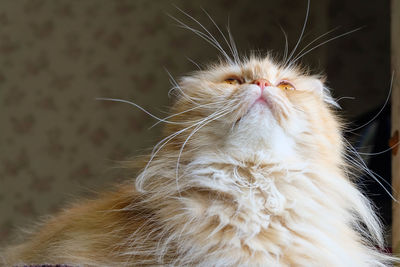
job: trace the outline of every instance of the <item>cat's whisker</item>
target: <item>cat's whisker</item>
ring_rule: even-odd
[[[197,67],[200,72],[202,69],[199,64],[195,62],[195,61],[188,57],[186,57],[189,62],[190,62]]]
[[[368,168],[366,164],[363,160],[359,153],[357,151],[351,144],[350,142],[345,139],[343,139],[347,144],[346,149],[350,152],[357,158],[355,160],[353,157],[351,162],[364,171],[380,185],[384,190],[391,198],[393,201],[398,202],[398,200],[394,198],[394,197],[379,180],[376,176],[377,176],[383,180],[384,181],[385,181],[382,177],[373,173],[373,171]],[[392,190],[393,190],[391,186],[390,186]]]
[[[305,18],[301,32],[297,42],[295,45],[288,58],[284,63],[284,67],[285,66],[290,62],[292,57],[296,51],[303,37],[307,23],[309,15],[310,7],[310,0],[308,0],[307,3],[307,8]]]
[[[366,126],[372,122],[382,113],[384,109],[387,105],[390,99],[391,94],[393,85],[394,73],[393,71],[392,73],[389,90],[388,94],[384,103],[382,107],[374,117],[367,122],[363,124],[362,125],[352,129],[344,131],[347,132],[353,132],[358,130]]]
[[[220,114],[224,112],[232,110],[232,107],[226,105],[212,113],[198,122],[191,126],[198,126],[202,124],[200,123],[204,123],[208,121],[206,120],[210,120],[214,118]],[[218,103],[222,103],[226,101],[220,101],[222,102],[216,102]],[[214,103],[209,103],[212,104],[216,104]]]
[[[381,178],[384,183],[385,181],[385,185],[386,184],[391,188],[392,192],[394,192],[397,196],[397,190],[396,192],[395,188],[392,187],[391,183],[390,183],[387,181],[380,175],[374,171],[372,170],[370,170],[371,172],[379,178]],[[396,202],[398,202],[397,199]]]
[[[228,55],[217,40],[216,39],[209,31],[205,26],[204,26],[197,20],[192,16],[187,13],[181,9],[179,7],[175,6],[178,10],[186,16],[191,19],[202,28],[205,32],[206,33],[197,30],[187,25],[181,21],[171,16],[171,18],[172,18],[186,28],[192,31],[199,36],[208,41],[222,53],[229,62],[233,63],[232,59]],[[198,34],[201,33],[202,35]],[[203,38],[206,37],[208,38]]]
[[[298,52],[294,58],[297,58],[299,54],[300,55],[303,52],[314,43],[325,36],[340,28],[341,27],[336,27],[332,29],[321,35],[314,39],[305,46]]]
[[[125,103],[136,107],[148,115],[157,120],[160,122],[162,122],[172,124],[182,124],[181,122],[177,122],[169,121],[165,120],[154,115],[139,105],[133,102],[127,100],[112,98],[106,98],[98,97],[100,98],[95,98],[96,100],[103,101],[109,101]]]
[[[182,114],[198,109],[203,108],[209,106],[214,106],[214,105],[223,103],[225,101],[221,101],[219,102],[215,102],[204,104],[199,105],[192,108],[190,108],[186,110],[173,114],[163,118],[165,120],[169,119]],[[186,121],[181,124],[184,124],[190,123],[197,122],[201,119],[197,120],[191,121]],[[153,124],[150,128],[152,128],[162,122],[163,121],[157,121],[157,122]]]
[[[230,38],[231,42],[228,42],[228,40],[225,35],[220,28],[206,10],[202,8],[203,12],[207,15],[210,20],[214,25],[221,35],[229,49],[234,59],[235,64],[237,64],[239,63],[239,59],[237,56],[237,51],[232,45],[232,38],[231,40]],[[231,37],[231,35],[228,36]]]
[[[240,62],[240,58],[238,50],[232,34],[230,28],[230,18],[228,15],[228,20],[226,29],[228,34],[229,40],[230,44],[231,42],[231,47],[233,48],[234,52],[234,59],[238,61],[238,65]]]
[[[197,20],[196,19],[185,12],[178,8],[181,12],[187,16],[199,25],[208,35],[218,46],[219,47],[223,50],[225,55],[227,56],[227,54],[220,43],[217,40],[206,27],[205,27]],[[202,8],[203,11],[208,17],[214,25],[216,28],[218,30],[225,41],[233,56],[235,55],[235,54],[232,47],[230,45],[225,36],[218,26],[209,14]],[[232,61],[231,57],[229,57],[228,55],[228,59],[231,63]],[[234,62],[237,63],[236,58],[234,58]]]
[[[304,56],[306,55],[317,48],[339,38],[340,38],[355,32],[360,30],[364,27],[359,27],[355,29],[354,29],[339,35],[331,38],[313,47],[299,55],[294,58],[291,62],[291,64],[293,64],[295,63]]]
[[[344,96],[340,97],[334,100],[337,102],[342,101],[340,100],[347,99],[354,100],[357,98],[353,97],[347,96]]]
[[[141,175],[141,180],[139,177],[136,181],[138,188],[142,188],[141,183],[142,183],[145,176],[144,174],[150,165],[153,160],[161,149],[171,140],[175,138],[177,136],[185,131],[198,125],[204,121],[209,118],[209,116],[204,119],[200,121],[182,129],[164,138],[155,145],[152,150],[150,158],[145,167]]]
[[[232,107],[226,106],[225,106],[211,114],[203,119],[197,123],[196,123],[191,126],[195,126],[197,127],[203,123],[207,123],[211,121],[211,120],[215,120],[215,116],[216,117],[225,112],[227,112],[231,111]]]
[[[96,98],[96,100],[107,101],[120,102],[129,104],[134,106],[138,108],[150,116],[158,121],[150,127],[148,128],[150,129],[154,127],[156,125],[162,122],[165,123],[169,124],[184,125],[189,123],[193,121],[185,122],[181,121],[183,122],[168,121],[166,118],[169,118],[174,116],[169,116],[165,118],[159,118],[143,108],[139,105],[133,102],[127,100],[111,98]],[[201,107],[197,107],[195,108],[199,108]]]
[[[192,97],[183,92],[182,88],[178,85],[174,85],[174,81],[170,79],[171,85],[173,85],[173,86],[168,92],[168,97],[171,97],[173,91],[179,91],[174,95],[176,96],[180,94],[190,102],[194,104],[194,105],[198,105],[198,103],[194,101],[200,101],[202,100],[198,98]]]
[[[372,156],[380,155],[390,151],[396,147],[400,144],[400,141],[398,142],[392,146],[382,151],[369,153],[359,152],[357,153],[361,155]]]
[[[348,156],[347,154],[346,159],[355,166],[352,167],[358,167],[358,169],[353,169],[359,173],[368,172],[364,169],[368,167],[364,164],[360,163],[357,159],[353,158],[349,155]],[[375,172],[369,169],[368,169],[370,172],[379,177],[382,181],[384,183],[393,191],[395,191],[394,190],[390,183],[388,182],[381,176]],[[356,174],[355,172],[351,172],[348,168],[346,171],[354,175]],[[348,150],[349,152],[354,153],[353,151]]]
[[[172,75],[168,70],[169,69],[164,68],[164,69],[169,77],[170,79],[170,81],[173,86],[169,92],[168,91],[168,95],[170,95],[171,91],[175,89],[178,89],[183,96],[188,100],[194,104],[196,105],[200,104],[195,101],[200,99],[196,99],[187,95],[182,89]]]
[[[285,45],[283,58],[283,62],[286,62],[288,55],[288,47],[289,43],[288,42],[288,38],[287,33],[286,33],[281,25],[279,25],[280,28],[284,36],[285,41]]]
[[[191,125],[176,132],[164,138],[155,145],[152,150],[150,158],[147,163],[141,175],[136,180],[136,184],[139,189],[143,188],[141,184],[144,182],[145,177],[145,173],[148,168],[155,157],[158,153],[167,143],[178,135],[190,128],[194,126],[195,125]]]
[[[232,64],[233,64],[233,62],[232,60],[222,47],[218,44],[215,43],[212,38],[211,38],[206,34],[202,32],[184,24],[183,25],[179,26],[183,28],[191,31],[206,41],[219,51],[225,58],[226,60]]]
[[[224,116],[230,112],[231,111],[231,107],[225,107],[225,108],[218,112],[216,112],[211,116],[206,117],[203,121],[203,123],[198,124],[191,132],[183,143],[180,149],[178,156],[176,167],[176,185],[178,190],[179,190],[179,186],[178,182],[179,178],[179,166],[180,160],[183,150],[185,146],[189,140],[196,132],[209,123]]]

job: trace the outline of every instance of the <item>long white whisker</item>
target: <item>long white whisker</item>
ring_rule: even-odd
[[[149,161],[150,163],[151,161],[162,147],[166,145],[169,141],[181,133],[195,126],[199,123],[201,123],[201,121],[199,121],[174,133],[173,133],[168,136],[164,138],[160,141],[153,147],[151,155],[152,155],[150,160]],[[149,166],[149,163],[148,164]]]
[[[346,32],[335,37],[333,37],[321,43],[306,51],[299,55],[295,58],[292,60],[291,64],[293,64],[301,58],[310,52],[323,45],[327,43],[337,39],[344,36],[348,35],[357,31],[363,28],[364,27],[360,27],[353,30]]]
[[[380,175],[374,171],[370,170],[370,171],[384,182],[389,186],[390,189],[391,187],[392,192],[396,193],[397,195],[397,192],[388,181],[387,181]],[[398,202],[397,199],[396,202]]]
[[[221,102],[216,102],[205,104],[199,105],[192,108],[190,108],[186,110],[173,114],[163,118],[165,120],[166,120],[173,117],[183,114],[187,112],[201,108],[207,107],[208,106],[212,106],[221,103],[225,102],[223,101],[219,101]],[[155,123],[149,128],[152,128],[162,122],[160,121],[159,121]],[[197,121],[187,121],[183,123],[185,123],[196,122],[200,120],[195,120]]]
[[[159,121],[160,122],[168,123],[173,124],[182,124],[178,122],[176,122],[168,121],[158,117],[154,115],[148,111],[137,104],[133,102],[127,100],[111,98],[95,98],[96,100],[103,101],[109,101],[126,103],[134,106],[141,110],[153,118]]]
[[[285,40],[285,47],[284,51],[283,62],[286,62],[288,54],[288,37],[286,33],[281,25],[279,25],[280,28],[284,36]]]
[[[150,160],[148,161],[150,162],[158,152],[160,150],[160,146],[161,148],[164,146],[172,139],[181,133],[197,125],[199,123],[195,123],[191,125],[182,129],[177,131],[178,132],[173,133],[168,136],[164,138],[160,141],[153,147],[151,155],[152,155]]]
[[[201,71],[202,70],[199,64],[195,62],[195,61],[188,57],[186,57],[188,61],[195,65],[198,69],[199,70]]]
[[[218,44],[221,47],[217,41],[214,37],[208,30],[206,27],[205,27],[197,20],[192,16],[190,15],[186,12],[179,8],[180,7],[175,6],[178,10],[189,18],[191,19],[203,29],[211,39],[215,41],[217,45]],[[203,10],[208,16],[207,11],[206,13],[204,9]]]
[[[239,63],[240,61],[240,59],[236,44],[235,43],[233,36],[231,33],[230,28],[230,20],[228,15],[228,20],[227,29],[229,40],[231,44],[231,46],[234,52],[234,56],[235,62]]]
[[[202,99],[194,97],[192,97],[186,94],[179,85],[174,85],[172,80],[170,80],[173,87],[169,90],[168,94],[169,98],[171,96],[173,91],[178,90],[182,95],[185,98],[193,104],[195,105],[199,105],[200,104],[194,101],[201,101]]]
[[[287,64],[291,59],[296,50],[300,43],[303,37],[305,30],[308,19],[310,8],[310,0],[308,0],[307,3],[307,7],[305,19],[303,25],[300,36],[299,36],[298,40],[290,54],[287,60],[288,61],[285,61],[284,65],[288,65]]]
[[[386,106],[390,98],[392,90],[394,74],[394,72],[393,71],[391,78],[389,91],[383,106],[382,107],[376,115],[366,123],[365,123],[362,125],[350,130],[345,131],[347,132],[352,132],[360,129],[364,127],[373,121],[379,116]]]
[[[398,142],[391,147],[388,148],[382,151],[370,153],[358,152],[358,154],[363,155],[370,156],[374,156],[386,153],[386,152],[390,151],[394,148],[400,144],[400,141]]]
[[[198,105],[199,104],[192,99],[195,99],[191,97],[186,94],[185,93],[176,81],[172,75],[168,70],[169,69],[164,68],[164,69],[169,77],[170,79],[171,84],[174,86],[168,93],[169,96],[172,89],[178,89],[185,98],[191,102],[196,105]]]
[[[160,141],[153,147],[152,152],[150,158],[145,167],[142,173],[144,174],[150,165],[152,161],[161,149],[171,140],[177,136],[185,131],[198,125],[204,121],[206,119],[204,119],[200,121],[182,129],[164,138]],[[141,187],[140,185],[139,188]]]
[[[215,43],[212,38],[211,38],[206,34],[189,26],[178,20],[177,19],[178,23],[181,23],[180,27],[191,31],[206,41],[219,51],[229,62],[232,62],[232,60],[220,45]]]
[[[150,158],[145,167],[142,173],[143,176],[153,160],[158,153],[167,143],[178,135],[190,128],[195,126],[197,124],[194,124],[178,131],[164,138],[155,145],[152,151]],[[137,184],[139,189],[143,187],[139,184]],[[140,180],[138,181],[142,181],[144,180]]]
[[[310,42],[298,52],[294,58],[298,58],[296,57],[301,54],[303,52],[311,45],[320,39],[334,31],[338,29],[340,27],[335,27],[334,29],[330,30],[327,32],[321,35]]]
[[[212,40],[214,39],[210,37],[206,34],[189,26],[185,25],[181,25],[182,28],[187,29],[193,32],[200,37],[206,41],[218,50],[227,60],[227,61],[232,62],[232,60],[222,47],[218,44],[220,43],[215,43],[216,41]]]
[[[356,165],[362,168],[366,173],[370,175],[370,177],[374,179],[384,190],[392,199],[393,201],[398,202],[388,190],[383,185],[370,169],[367,166],[361,157],[358,153],[356,149],[345,139],[344,140],[348,145],[348,150],[354,154],[358,160],[358,162]],[[384,179],[378,175],[383,181]],[[353,158],[353,163],[355,163],[354,160]]]
[[[218,112],[219,113],[214,113],[214,116],[210,116],[204,119],[203,122],[205,123],[201,123],[197,125],[195,129],[191,132],[182,145],[180,149],[177,161],[176,168],[176,185],[179,190],[179,183],[178,185],[179,177],[179,165],[181,156],[184,148],[189,140],[196,132],[209,123],[219,118],[228,114],[231,109],[232,108],[226,107],[225,108]]]
[[[384,190],[395,202],[398,202],[398,200],[394,199],[393,194],[390,193],[386,188],[378,179],[379,178],[385,184],[396,194],[397,194],[397,192],[388,181],[385,180],[382,176],[375,172],[371,170],[366,166],[364,162],[361,163],[350,157],[347,159],[354,164],[356,166],[360,168],[375,180]]]
[[[343,96],[338,98],[335,100],[337,102],[341,100],[346,99],[354,100],[355,98],[356,97]]]
[[[357,167],[361,169],[362,169],[360,172],[364,172],[362,170],[364,170],[365,173],[367,171],[364,169],[368,167],[366,165],[362,165],[360,162],[353,158],[348,155],[347,157],[346,157],[348,161],[355,165]],[[374,175],[379,177],[386,185],[393,190],[393,189],[390,183],[388,182],[382,177],[376,173],[369,169],[370,172],[374,174]],[[354,153],[353,151],[349,150],[347,151]]]
[[[207,29],[207,28],[203,26],[200,22],[190,15],[181,9],[179,7],[175,6],[178,10],[189,18],[191,19],[202,28],[205,32],[206,33],[196,30],[177,19],[172,16],[169,16],[172,18],[180,24],[186,28],[192,31],[197,34],[201,37],[206,40],[220,51],[226,58],[229,62],[232,62],[232,60],[225,51],[219,43],[214,37]]]
[[[219,27],[214,20],[205,9],[202,8],[203,12],[207,15],[210,20],[214,25],[217,30],[218,30],[228,47],[233,57],[234,57],[235,63],[238,63],[237,59],[236,61],[235,53],[233,49],[233,47],[231,47],[231,45],[228,41],[225,35]]]

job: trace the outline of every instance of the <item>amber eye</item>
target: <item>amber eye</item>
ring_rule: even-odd
[[[224,83],[225,83],[229,84],[234,85],[242,84],[243,83],[241,79],[238,77],[230,77],[226,79],[225,78]]]
[[[283,90],[295,90],[295,88],[290,82],[286,81],[282,81],[276,86],[279,88]]]

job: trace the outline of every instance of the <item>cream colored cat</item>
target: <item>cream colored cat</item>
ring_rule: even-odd
[[[171,109],[171,116],[166,118],[165,137],[154,149],[135,181],[130,181],[111,192],[100,195],[97,199],[75,204],[47,222],[23,244],[8,249],[3,255],[4,266],[47,263],[86,266],[350,266],[388,266],[390,257],[378,251],[383,245],[381,226],[368,201],[347,176],[341,125],[332,108],[335,103],[320,78],[287,64],[278,64],[270,58],[252,57],[241,61],[235,60],[215,64],[203,71],[198,71],[180,80],[177,99]]]

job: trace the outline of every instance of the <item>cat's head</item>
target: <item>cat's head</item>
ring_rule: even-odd
[[[174,143],[180,147],[184,142],[187,149],[202,147],[230,150],[235,154],[239,151],[268,153],[280,160],[285,160],[315,157],[330,157],[334,160],[339,160],[342,150],[340,126],[331,108],[335,103],[320,77],[311,75],[300,68],[283,66],[275,62],[269,57],[261,58],[255,56],[238,63],[221,63],[210,66],[207,70],[198,71],[181,79],[177,88],[178,98],[172,109],[172,114],[179,114],[169,119],[177,123],[167,125],[167,135],[181,130]]]

